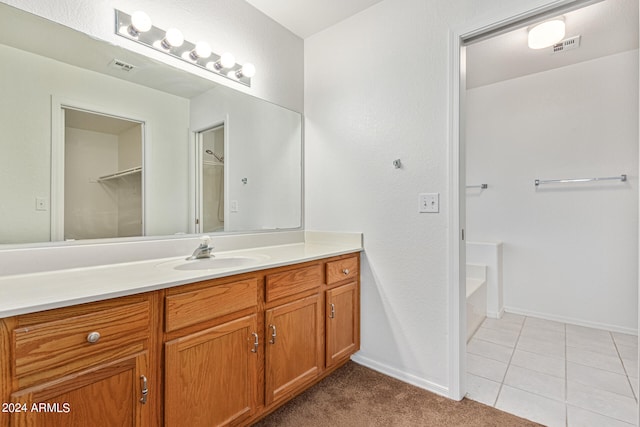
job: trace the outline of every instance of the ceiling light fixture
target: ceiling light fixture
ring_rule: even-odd
[[[254,65],[250,63],[245,63],[240,70],[236,71],[235,73],[236,77],[240,78],[245,77],[250,78],[254,76],[256,72],[256,69]]]
[[[559,18],[552,20],[543,22],[532,27],[528,30],[528,47],[532,49],[541,49],[552,46],[562,40],[565,35],[565,25],[564,18]]]
[[[184,37],[181,31],[175,28],[171,28],[166,32],[165,36],[161,42],[161,45],[164,49],[169,50],[174,47],[180,47],[184,42]]]
[[[133,37],[138,37],[142,33],[149,31],[151,29],[152,25],[150,17],[143,11],[135,11],[131,16],[130,25],[127,26],[128,33]]]
[[[255,66],[249,63],[237,64],[234,56],[228,52],[221,55],[214,53],[208,43],[204,41],[200,41],[195,44],[185,40],[181,31],[176,28],[170,28],[166,31],[152,25],[150,17],[142,11],[135,12],[131,15],[116,9],[116,34],[123,37],[159,51],[205,70],[241,83],[250,87],[252,78],[256,72]]]
[[[194,49],[189,53],[189,57],[194,61],[196,61],[201,58],[205,59],[211,56],[212,50],[208,43],[203,41],[198,41],[195,45]]]
[[[207,66],[211,65],[215,70],[229,69],[234,67],[236,63],[235,57],[231,53],[225,52],[227,53],[223,53],[219,60],[214,62],[210,62]]]

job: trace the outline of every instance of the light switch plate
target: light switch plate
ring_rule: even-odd
[[[419,213],[439,213],[439,193],[419,193]]]

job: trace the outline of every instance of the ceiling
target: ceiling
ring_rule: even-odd
[[[554,54],[551,49],[532,50],[527,47],[527,29],[524,27],[469,45],[467,49],[467,87],[472,88],[568,65],[638,48],[638,0],[606,0],[564,14],[567,30],[566,38],[581,34],[580,48]],[[91,69],[122,78],[122,69],[104,67],[115,58],[135,64],[137,69],[127,73],[127,80],[158,88],[170,93],[189,98],[210,89],[215,84],[198,76],[174,70],[170,67],[158,67],[155,60],[138,55],[123,48],[106,44],[67,28],[10,6],[0,3],[0,11],[5,20],[0,29],[0,39],[5,44],[30,51],[85,68]],[[381,1],[374,0],[246,0],[301,36],[322,30]],[[77,55],[76,52],[92,52],[92,55]],[[47,38],[38,37],[44,33],[49,34]]]
[[[295,34],[304,39],[366,9],[383,0],[246,0],[253,6]]]
[[[558,13],[566,18],[566,38],[581,35],[580,48],[553,54],[553,49],[532,50],[527,47],[527,26],[533,25],[535,21],[529,22],[523,27],[470,45],[467,50],[467,87],[472,88],[519,77],[638,48],[638,0],[604,0],[567,13]],[[323,30],[381,1],[382,0],[246,0],[252,5],[300,37],[305,38]],[[544,20],[554,16],[547,16]]]
[[[77,110],[69,108],[65,108],[65,125],[68,127],[96,132],[118,135],[136,126],[140,126],[140,123],[125,119]]]
[[[580,48],[553,53],[553,48],[534,50],[527,48],[527,26],[469,45],[466,52],[467,74],[467,88],[472,88],[565,66],[638,48],[638,0],[605,0],[579,9],[556,15],[565,17],[566,29],[565,39],[580,35]],[[548,16],[546,20],[556,16]]]

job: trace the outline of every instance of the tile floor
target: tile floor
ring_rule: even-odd
[[[619,427],[636,426],[638,421],[638,336],[606,331],[506,313],[502,319],[486,319],[467,345],[467,397],[505,411],[551,427]]]

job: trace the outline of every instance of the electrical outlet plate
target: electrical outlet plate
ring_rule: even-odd
[[[419,213],[439,213],[439,193],[419,193]]]

